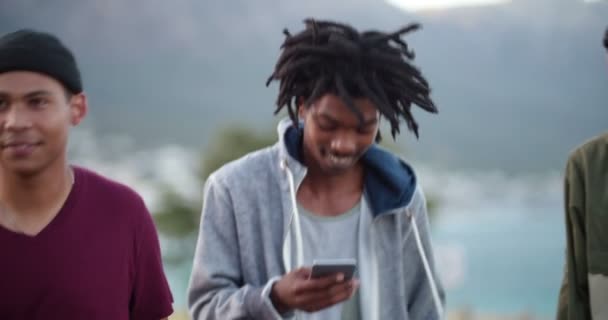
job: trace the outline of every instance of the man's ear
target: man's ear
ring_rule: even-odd
[[[74,95],[70,98],[69,104],[70,102],[70,122],[73,126],[77,126],[86,116],[88,112],[88,107],[86,94],[82,93]]]
[[[303,98],[305,97],[299,97],[297,100],[297,104],[298,108],[297,113],[299,119],[304,119],[307,111],[308,109],[306,105],[306,99]]]
[[[381,129],[381,125],[382,117],[380,113],[381,112],[377,112],[378,119],[377,130],[375,138],[375,142],[378,143],[380,143],[382,140]]]

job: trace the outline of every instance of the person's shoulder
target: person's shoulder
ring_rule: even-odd
[[[96,196],[102,203],[110,204],[114,203],[123,206],[127,204],[138,206],[144,202],[142,198],[132,187],[87,168],[77,166],[73,166],[76,178],[75,183],[79,183],[78,179],[84,183],[88,194]]]
[[[584,159],[589,157],[593,157],[600,153],[605,153],[608,157],[608,132],[604,133],[589,139],[579,145],[570,153],[569,158],[569,162],[578,162]]]
[[[152,216],[142,196],[131,187],[114,179],[90,169],[79,167],[73,167],[76,175],[75,187],[80,183],[79,201],[80,209],[89,212],[90,216],[95,218],[99,225],[100,230],[105,230],[110,229],[114,237],[120,241],[137,238],[143,233],[149,232],[154,228],[154,224]]]

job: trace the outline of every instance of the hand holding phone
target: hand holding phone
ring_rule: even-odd
[[[354,275],[356,268],[356,259],[318,259],[313,261],[313,263],[310,278],[319,278],[330,275],[340,273],[344,275],[344,280],[347,281],[352,279]]]
[[[277,311],[282,314],[290,310],[302,310],[308,312],[315,312],[349,299],[358,287],[359,285],[358,281],[352,278],[355,268],[355,263],[353,259],[349,261],[317,261],[314,275],[311,267],[303,267],[289,272],[274,284],[271,290],[270,298]],[[344,279],[337,279],[336,275],[335,270],[344,275]],[[327,273],[330,276],[320,276],[326,273],[330,268],[332,272]]]

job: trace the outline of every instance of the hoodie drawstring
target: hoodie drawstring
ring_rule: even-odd
[[[280,163],[281,169],[286,172],[288,180],[293,214],[288,226],[288,230],[291,230],[291,224],[293,223],[294,227],[296,244],[295,245],[296,254],[297,258],[295,266],[300,267],[303,262],[303,249],[299,211],[297,206],[296,191],[293,174],[287,165],[287,161],[283,159]],[[443,319],[443,308],[435,281],[428,262],[425,251],[423,247],[419,232],[414,215],[410,213],[410,218],[418,251],[422,261],[423,265],[432,294],[436,311],[439,319]],[[286,235],[286,239],[289,235],[289,231]],[[291,266],[285,265],[286,269]]]
[[[410,218],[418,250],[420,256],[422,260],[425,272],[431,289],[436,311],[439,319],[443,319],[443,307],[439,296],[437,287],[429,265],[427,257],[423,247],[414,215],[415,214],[410,214]]]
[[[289,223],[288,230],[291,230],[291,224],[293,223],[294,228],[295,232],[295,236],[296,244],[295,242],[296,260],[296,267],[302,266],[304,260],[303,255],[303,250],[304,248],[302,242],[301,226],[299,216],[299,211],[297,206],[296,191],[294,179],[293,174],[287,165],[287,161],[283,160],[280,164],[281,169],[286,172],[288,178],[290,194],[291,201],[292,207],[292,217]],[[293,266],[285,266],[288,270]],[[290,232],[286,233],[286,237],[289,237],[289,233]]]

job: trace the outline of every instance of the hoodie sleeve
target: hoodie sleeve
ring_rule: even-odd
[[[445,292],[437,273],[434,260],[434,253],[430,235],[430,229],[425,196],[420,187],[418,187],[413,197],[410,213],[415,219],[423,249],[426,256],[437,291],[443,309],[445,309]],[[420,276],[416,277],[417,281],[410,295],[411,299],[408,302],[408,311],[411,319],[429,319],[438,320],[444,318],[443,313],[440,318],[436,309],[430,282],[424,269],[422,258],[422,253],[418,251],[418,257],[416,257],[418,264],[418,272]],[[408,237],[408,241],[414,240],[415,234],[413,232],[411,237]]]
[[[578,162],[578,152],[572,154],[568,161],[565,172],[564,195],[564,202],[567,246],[566,255],[566,265],[562,284],[559,296],[557,320],[579,319],[590,319],[589,290],[587,275],[588,274],[587,259],[587,250],[585,212],[585,185],[583,179],[583,175],[582,168]]]
[[[215,176],[211,175],[205,184],[200,229],[194,259],[188,294],[188,302],[190,314],[194,320],[267,319],[282,319],[273,306],[269,298],[269,292],[276,279],[272,279],[263,287],[258,287],[243,283],[242,274],[240,267],[238,242],[233,207],[228,190],[215,180]]]

